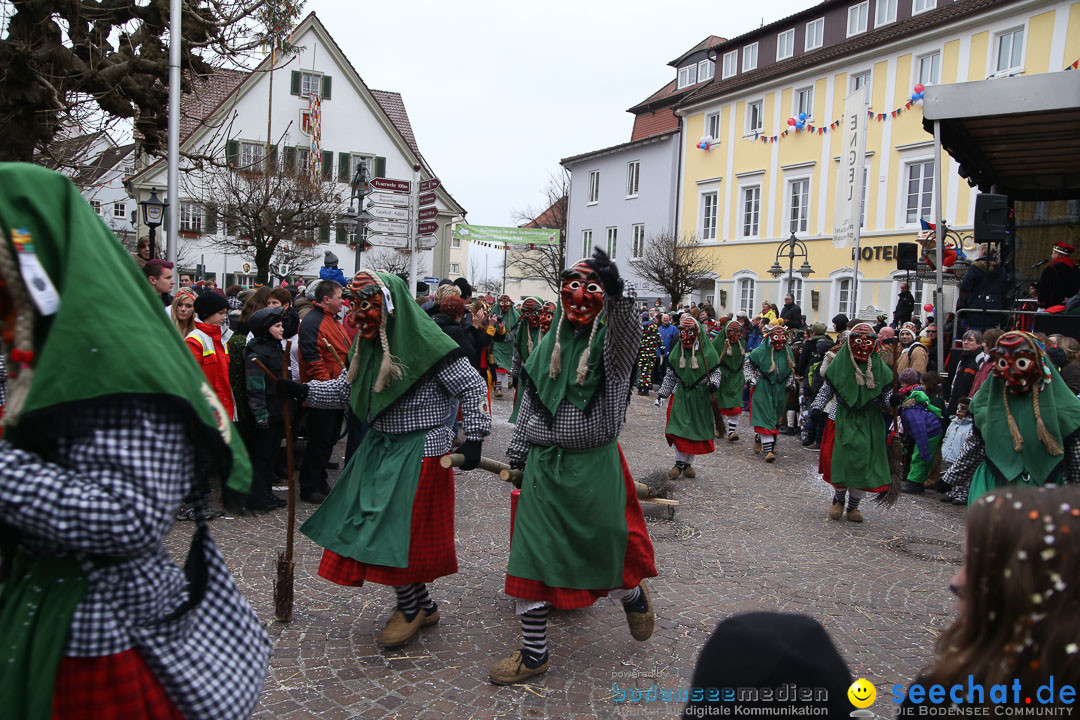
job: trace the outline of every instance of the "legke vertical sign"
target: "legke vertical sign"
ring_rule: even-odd
[[[834,247],[846,247],[857,243],[861,221],[863,174],[868,119],[865,107],[865,87],[857,90],[845,98],[843,123],[842,144],[834,218],[833,239]]]

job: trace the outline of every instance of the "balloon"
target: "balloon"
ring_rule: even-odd
[[[917,94],[921,94],[924,92],[925,88],[923,84],[919,83],[914,86],[914,89]]]
[[[798,119],[801,121],[805,121],[808,115],[804,112],[800,112]]]
[[[930,313],[934,312],[934,305],[931,303],[926,303],[923,308],[925,312]]]
[[[797,130],[801,130],[804,126],[804,122],[801,120],[797,122],[795,126]]]
[[[792,117],[787,120],[787,124],[790,126],[795,126],[797,121],[794,117]]]

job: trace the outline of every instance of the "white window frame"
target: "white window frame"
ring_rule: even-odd
[[[179,231],[202,234],[203,230],[203,207],[197,203],[186,201],[181,201],[179,208]]]
[[[97,215],[102,216],[103,212],[103,205],[100,199],[92,199],[88,202],[94,210]]]
[[[239,158],[240,168],[247,171],[256,171],[261,169],[260,167],[265,157],[265,144],[252,142],[241,141],[239,149]]]
[[[704,82],[713,78],[714,74],[713,60],[706,59],[698,62],[697,77],[697,82]]]
[[[930,11],[936,9],[937,5],[937,0],[912,0],[912,16]]]
[[[581,257],[590,257],[592,253],[593,235],[593,231],[590,229],[583,229],[581,237],[582,241],[582,253]]]
[[[860,88],[855,87],[859,78],[865,78],[864,86],[868,88],[869,93],[872,89],[872,70],[867,70],[851,74],[849,80],[849,94]]]
[[[783,215],[785,235],[792,233],[805,235],[810,230],[810,205],[812,198],[812,183],[810,174],[791,176],[786,177]],[[799,217],[793,219],[792,214],[794,209],[793,194],[796,184],[805,183],[805,194],[801,201]]]
[[[645,248],[645,227],[644,223],[632,224],[632,237],[631,260],[639,260],[643,257]]]
[[[626,199],[638,197],[640,186],[640,160],[635,160],[627,162],[626,191]]]
[[[114,218],[121,218],[127,220],[128,216],[127,205],[126,201],[115,201],[113,204],[112,213]],[[116,212],[118,207],[120,208],[120,213]]]
[[[890,24],[896,21],[897,17],[898,0],[877,0],[875,11],[875,28]]]
[[[460,274],[460,264],[452,262],[449,265],[449,274]]]
[[[846,37],[850,37],[867,32],[868,27],[869,11],[869,4],[868,0],[864,1],[848,7],[846,33]],[[856,20],[853,24],[853,18]]]
[[[940,84],[942,54],[940,50],[936,50],[917,56],[914,64],[913,71],[914,76],[912,86],[916,84],[921,84],[927,86]],[[923,61],[928,60],[931,62],[931,79],[922,79]],[[937,61],[936,76],[934,72],[933,61],[935,57]]]
[[[368,169],[368,178],[374,178],[374,170],[375,156],[366,154],[356,153],[350,153],[350,169],[349,180],[350,184],[355,176],[357,167],[362,162],[366,164]]]
[[[718,112],[706,114],[704,124],[705,134],[709,135],[714,141],[718,141],[721,127],[721,115],[719,111]]]
[[[738,65],[738,50],[733,50],[726,53],[722,56],[722,79],[726,79],[733,76],[737,73]]]
[[[851,291],[854,285],[854,274],[850,269],[845,272],[840,272],[831,278],[831,318],[842,312],[850,318],[856,317],[859,305],[857,294],[860,288],[855,287],[855,297],[851,297]],[[848,307],[842,309],[841,300],[844,282],[848,283]]]
[[[698,236],[701,242],[716,242],[718,235],[718,221],[719,217],[718,208],[719,193],[716,189],[706,192],[702,192],[699,196],[699,232]]]
[[[802,300],[805,284],[804,280],[796,271],[791,278],[791,282],[794,289],[789,288],[788,283],[789,278],[786,272],[779,278],[780,282],[778,284],[780,292],[777,301],[778,307],[782,308],[785,295],[790,291],[793,295],[794,303],[798,305],[805,315]]]
[[[588,194],[587,205],[594,205],[598,203],[599,197],[599,192],[600,170],[592,170],[589,174]]]
[[[795,33],[794,28],[792,28],[777,34],[776,43],[776,60],[779,61],[792,57],[794,53],[795,37]],[[782,48],[786,45],[787,54],[782,54]]]
[[[805,111],[807,115],[806,121],[810,121],[813,119],[814,95],[814,87],[812,86],[797,88],[793,91],[793,111],[792,116],[798,119],[801,112]],[[807,100],[805,109],[801,108],[802,102],[801,102],[804,95],[806,96]]]
[[[606,228],[606,245],[607,253],[611,260],[615,260],[617,256],[618,230],[617,226],[610,226]]]
[[[745,134],[749,135],[759,134],[763,131],[764,113],[763,114],[764,102],[763,98],[751,101],[747,101],[745,111]],[[752,114],[751,110],[754,105],[759,106],[758,120],[760,124],[756,127],[751,125]]]
[[[697,67],[696,63],[694,64],[687,65],[678,69],[677,89],[681,89],[696,84],[697,80],[696,75]]]
[[[908,209],[909,189],[911,168],[915,166],[924,166],[928,163],[935,164],[935,158],[931,155],[910,156],[902,157],[902,173],[899,185],[899,194],[897,227],[904,228],[920,228],[920,218],[933,215],[935,205],[934,168],[929,171],[930,191],[930,197],[928,212],[924,215],[917,212],[914,221],[908,221]],[[919,195],[920,197],[918,209],[922,209],[921,198],[925,193],[920,187]],[[921,178],[922,183],[926,182],[925,168]]]
[[[806,23],[804,38],[804,51],[810,51],[819,48],[823,46],[824,28],[825,18],[822,17]],[[811,44],[811,37],[816,38],[816,43]]]
[[[742,50],[742,67],[743,73],[757,69],[758,54],[759,44],[755,42],[745,46]]]
[[[450,245],[452,249],[457,249],[461,247],[461,238],[454,233],[451,233],[451,241]]]
[[[762,194],[763,184],[759,181],[739,185],[737,217],[737,237],[741,239],[756,239],[761,236],[762,212]],[[753,212],[756,217],[753,224],[754,233],[747,233],[747,192],[756,190],[756,208]]]
[[[746,271],[733,274],[732,280],[733,296],[732,304],[736,313],[741,310],[746,312],[748,317],[752,317],[757,313],[758,305],[756,299],[758,280],[756,273]],[[745,306],[742,301],[744,288],[748,287],[749,291]]]
[[[993,46],[991,54],[991,77],[1015,74],[1024,71],[1025,67],[1024,63],[1026,53],[1027,29],[1025,25],[1011,27],[993,34]],[[1010,63],[1007,67],[1001,68],[1001,42],[1004,37],[1011,36],[1010,45],[1010,58],[1014,53],[1016,33],[1020,33],[1020,40],[1019,65],[1014,65]]]
[[[316,97],[321,97],[321,82],[323,75],[322,73],[313,72],[301,70],[300,83],[300,97],[311,97],[311,87],[309,78],[312,78],[315,86],[314,93]],[[307,89],[304,88],[307,84]]]

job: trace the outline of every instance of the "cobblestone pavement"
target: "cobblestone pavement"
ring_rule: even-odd
[[[377,584],[358,589],[336,586],[316,576],[321,550],[297,533],[294,620],[287,625],[273,622],[272,588],[277,548],[285,546],[285,510],[253,518],[223,518],[212,522],[215,537],[240,586],[266,624],[276,648],[256,718],[606,718],[675,716],[681,708],[658,703],[630,706],[612,701],[613,688],[687,687],[699,649],[718,621],[738,611],[767,610],[810,614],[824,624],[855,676],[864,676],[879,687],[878,712],[892,714],[884,689],[911,680],[929,658],[936,637],[952,617],[948,583],[959,563],[963,510],[937,501],[939,495],[905,496],[890,511],[863,502],[863,525],[827,520],[831,491],[816,475],[817,453],[802,449],[794,438],[780,437],[777,463],[769,466],[753,453],[743,415],[741,441],[717,443],[718,452],[696,461],[697,479],[675,481],[679,506],[672,521],[661,508],[645,508],[660,575],[650,583],[658,617],[655,635],[645,644],[631,639],[620,607],[607,598],[584,610],[553,613],[549,624],[551,670],[528,684],[499,688],[486,681],[489,665],[519,647],[520,625],[502,588],[508,552],[509,485],[478,470],[456,475],[456,530],[460,571],[429,586],[443,619],[408,647],[382,652],[374,639],[394,607],[393,590]],[[620,441],[635,477],[672,466],[673,454],[663,439],[663,412],[635,393]],[[495,401],[495,429],[483,453],[502,460],[511,431],[509,400]],[[191,525],[183,522],[170,538],[170,548],[179,555],[185,550]],[[309,516],[313,506],[300,504],[297,524]]]

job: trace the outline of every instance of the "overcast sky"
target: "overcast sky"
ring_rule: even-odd
[[[401,92],[422,153],[453,196],[465,207],[470,224],[512,225],[514,209],[542,210],[544,185],[561,158],[629,141],[633,117],[626,111],[675,77],[675,69],[666,64],[711,34],[731,38],[811,5],[807,0],[640,2],[633,0],[549,0],[545,3],[484,0],[386,0],[358,3],[353,0],[308,0],[303,12],[315,11],[370,88]]]

